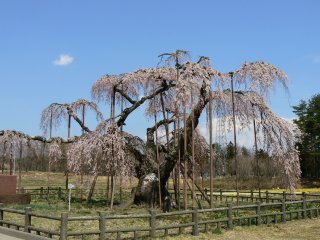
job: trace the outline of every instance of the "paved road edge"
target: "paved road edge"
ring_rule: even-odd
[[[0,233],[3,234],[13,237],[14,237],[27,240],[46,240],[50,239],[42,236],[40,236],[33,234],[27,233],[20,231],[8,228],[2,227],[0,227]]]

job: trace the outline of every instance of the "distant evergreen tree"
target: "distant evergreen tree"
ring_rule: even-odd
[[[244,146],[242,146],[241,149],[241,155],[247,157],[248,157],[252,154],[250,154],[250,150]]]
[[[231,141],[227,144],[226,149],[226,161],[227,173],[231,175],[233,175],[235,174],[235,170],[233,165],[235,154],[235,147],[234,145]]]
[[[319,178],[320,172],[320,164],[319,160],[320,152],[320,93],[311,98],[308,102],[301,100],[299,104],[293,107],[293,112],[299,117],[293,121],[295,122],[303,134],[301,138],[297,144],[297,148],[299,149],[300,153],[300,161],[302,173],[302,176],[308,178]]]
[[[213,146],[213,148],[216,154],[215,167],[215,175],[218,176],[225,176],[226,174],[226,159],[224,150],[220,143],[214,143]]]

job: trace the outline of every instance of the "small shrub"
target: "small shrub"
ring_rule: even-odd
[[[223,233],[221,229],[219,228],[214,228],[216,229],[212,230],[213,235],[214,234],[221,235]]]

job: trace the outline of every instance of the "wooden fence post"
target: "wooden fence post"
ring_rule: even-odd
[[[43,187],[41,187],[40,190],[40,197],[42,200],[43,196]]]
[[[261,221],[261,203],[262,202],[258,201],[256,203],[256,211],[257,219],[256,217],[257,221],[256,224],[257,226],[260,225]]]
[[[302,206],[303,208],[302,214],[304,219],[306,219],[307,215],[306,217],[306,193],[304,192],[302,192],[303,200]]]
[[[220,202],[222,202],[223,198],[223,191],[220,187]]]
[[[307,193],[306,192],[302,192],[302,194],[303,198],[307,199]]]
[[[266,191],[266,203],[269,203],[269,193],[270,192]]]
[[[193,209],[192,216],[192,221],[194,225],[193,224],[192,233],[193,236],[197,236],[199,235],[198,224],[198,209],[195,207],[191,208]]]
[[[285,199],[286,198],[282,199],[282,212],[281,219],[284,224],[286,221],[286,206]]]
[[[59,187],[58,190],[58,198],[61,199],[61,194],[62,196],[61,191],[61,187]]]
[[[283,191],[283,198],[286,202],[286,191]]]
[[[156,214],[154,210],[149,210],[150,216],[150,220],[149,224],[151,229],[150,232],[150,237],[153,238],[155,237],[156,233],[156,224],[155,226],[156,222]]]
[[[26,207],[25,210],[25,221],[24,228],[24,232],[26,232],[30,233],[30,231],[29,227],[31,226],[31,214],[32,210],[31,207]]]
[[[250,193],[251,201],[252,203],[254,199],[253,196],[254,198],[253,194],[253,192],[252,188]]]
[[[4,213],[2,209],[4,205],[3,203],[0,203],[0,221],[2,221],[4,217]],[[0,222],[0,226],[3,226],[2,222],[1,224]]]
[[[106,238],[106,224],[105,213],[103,212],[98,212],[99,214],[99,230],[100,232],[99,236],[99,240],[105,240]]]
[[[227,204],[228,209],[227,210],[227,215],[228,219],[227,224],[227,228],[228,230],[232,230],[233,229],[233,225],[232,212],[232,206],[231,204]]]
[[[60,222],[61,220],[60,233],[60,240],[67,240],[68,223],[68,213],[63,213],[61,214],[61,218]]]

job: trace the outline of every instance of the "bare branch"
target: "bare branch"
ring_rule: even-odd
[[[142,97],[139,101],[136,102],[131,106],[125,109],[124,110],[120,115],[120,119],[116,122],[119,127],[124,124],[125,121],[129,115],[131,113],[145,102],[145,101],[153,98],[159,94],[166,91],[175,85],[172,83],[168,83],[170,84],[163,84],[162,87],[154,91],[154,92],[147,96]]]
[[[121,94],[126,100],[132,104],[134,104],[137,102],[134,100],[127,94],[122,90],[117,87],[115,87],[115,91]]]
[[[88,127],[84,125],[84,124],[77,115],[72,109],[70,106],[67,106],[68,114],[72,116],[74,120],[78,123],[83,130],[89,133],[92,132]]]

